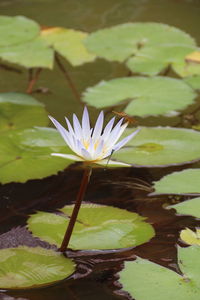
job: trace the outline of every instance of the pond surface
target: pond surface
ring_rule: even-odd
[[[181,229],[187,227],[194,228],[200,225],[193,217],[176,216],[174,210],[167,210],[163,208],[163,203],[173,204],[180,200],[175,197],[147,197],[149,184],[166,174],[182,168],[173,167],[163,169],[142,169],[95,170],[88,188],[85,200],[94,203],[105,204],[127,209],[146,217],[148,221],[155,227],[156,235],[151,241],[138,247],[120,252],[106,254],[102,251],[96,256],[90,253],[85,257],[79,256],[78,261],[85,266],[85,270],[80,268],[80,272],[90,272],[87,277],[77,280],[71,279],[51,287],[27,291],[11,291],[0,295],[0,299],[61,300],[69,299],[83,300],[102,299],[106,300],[119,299],[127,299],[114,293],[119,288],[113,283],[116,279],[115,274],[121,269],[123,260],[132,258],[136,255],[150,260],[177,271],[176,245]],[[200,38],[199,32],[200,24],[200,2],[196,0],[104,0],[100,1],[90,0],[0,0],[0,14],[9,16],[20,15],[26,16],[45,26],[61,26],[90,32],[106,27],[127,22],[160,22],[175,26],[185,31],[195,38],[200,45]],[[37,210],[53,210],[70,203],[74,200],[81,178],[81,170],[67,169],[66,171],[46,179],[30,181],[25,184],[7,184],[0,187],[0,233],[6,233],[14,227],[26,225],[27,216]],[[43,70],[34,88],[34,97],[43,102],[50,113],[59,120],[63,120],[64,115],[70,116],[74,112],[80,116],[82,112],[82,106],[74,97],[64,77],[56,66],[53,71]],[[128,75],[128,70],[121,64],[107,62],[101,58],[93,63],[74,68],[64,60],[63,62],[71,77],[79,93],[103,79],[109,79]],[[21,73],[0,69],[0,86],[1,92],[8,92],[12,91],[25,92],[28,84],[28,75],[26,71],[16,67]],[[173,118],[149,118],[141,120],[141,125],[175,125],[181,121],[177,116]],[[94,121],[98,112],[92,107],[90,111]],[[25,240],[24,234],[19,235],[19,243]],[[5,247],[0,238],[0,248]]]

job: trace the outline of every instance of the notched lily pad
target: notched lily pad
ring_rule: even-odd
[[[129,261],[125,262],[124,269],[119,274],[119,281],[122,286],[122,290],[129,293],[134,299],[141,300],[153,300],[157,299],[162,300],[176,299],[183,300],[197,300],[198,298],[200,287],[200,246],[192,246],[187,248],[178,248],[178,257],[179,267],[182,273],[181,275],[169,269],[144,259],[138,257],[135,261]]]
[[[30,179],[38,179],[55,174],[59,171],[62,170],[72,163],[71,161],[61,158],[51,156],[51,153],[56,152],[66,153],[71,154],[71,152],[57,131],[50,128],[37,127],[29,129],[9,131],[6,135],[0,135],[0,142],[1,145],[0,150],[0,182],[4,184],[10,182],[25,182]]]
[[[46,126],[48,123],[48,117],[44,105],[32,97],[28,95],[20,93],[0,93],[0,131],[4,131],[12,129],[18,129],[25,128],[37,125],[40,126]]]
[[[185,215],[190,215],[192,216],[200,219],[200,197],[197,197],[177,204],[166,207],[169,208],[174,208],[177,212],[178,214]]]
[[[195,92],[185,83],[181,80],[163,77],[157,77],[149,78],[143,77],[119,78],[101,82],[95,86],[87,89],[83,96],[83,101],[90,105],[94,106],[98,108],[118,105],[123,101],[127,104],[124,110],[126,114],[144,117],[151,115],[155,116],[158,115],[174,115],[174,113],[185,108],[190,104],[192,104],[196,96]]]
[[[178,172],[174,172],[170,174],[165,176],[158,181],[154,182],[154,188],[155,190],[153,194],[192,194],[200,194],[200,187],[199,183],[200,173],[200,169],[188,169]],[[189,147],[192,147],[191,143],[187,143]],[[188,141],[192,142],[191,141],[188,136]],[[180,151],[180,156],[181,154],[181,149]],[[183,147],[184,150],[185,152],[185,148]]]
[[[49,27],[51,28],[43,29],[41,32],[41,36],[43,40],[44,40],[51,46],[60,54],[65,58],[74,66],[78,66],[83,64],[84,63],[93,61],[95,59],[95,55],[89,52],[86,48],[83,43],[86,38],[88,34],[84,32],[71,29],[68,29],[60,27]]]
[[[131,164],[137,167],[141,166],[150,167],[158,167],[174,165],[179,165],[200,159],[200,133],[196,131],[187,129],[181,129],[166,127],[143,127],[139,133],[128,143],[120,150],[113,154],[112,158],[123,162]],[[130,134],[134,129],[126,129],[125,135]],[[166,188],[171,191],[171,188]],[[170,194],[173,192],[169,192]]]
[[[125,210],[108,206],[104,206],[91,204],[82,204],[75,227],[69,245],[69,247],[75,250],[79,249],[84,250],[101,250],[116,249],[132,247],[146,242],[154,236],[154,231],[152,226],[144,221],[144,218],[135,213],[129,212]],[[52,213],[42,212],[32,215],[28,220],[28,229],[32,232],[34,236],[38,237],[43,240],[55,245],[59,247],[60,246],[69,221],[69,217],[71,216],[73,205],[68,205],[61,209],[64,215],[57,215]]]
[[[188,228],[187,228],[183,230],[182,230],[180,234],[180,236],[181,240],[190,245],[196,245],[200,246],[200,229],[197,228],[195,233],[194,231],[193,231]]]
[[[17,248],[0,249],[0,261],[1,265],[0,272],[0,289],[14,289],[35,288],[54,283],[64,279],[71,275],[75,270],[75,266],[74,262],[70,259],[65,257],[60,253],[49,249],[45,249],[40,247],[33,248],[24,246],[21,246]]]

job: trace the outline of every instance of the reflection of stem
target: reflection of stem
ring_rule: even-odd
[[[32,92],[33,87],[38,79],[41,71],[42,71],[42,68],[37,68],[35,73],[33,76],[33,70],[32,67],[29,71],[29,81],[28,86],[26,92],[29,94],[33,93]]]
[[[61,71],[64,75],[67,80],[73,94],[78,101],[82,104],[82,102],[80,98],[79,92],[78,92],[76,87],[71,78],[69,74],[61,62],[57,53],[55,53],[55,60],[57,64]]]
[[[66,232],[60,248],[59,247],[59,251],[64,252],[66,251],[72,234],[73,230],[81,205],[83,199],[85,195],[86,189],[90,179],[90,177],[92,170],[91,168],[86,167],[86,168],[83,175],[79,191],[77,195],[77,196],[74,207]]]

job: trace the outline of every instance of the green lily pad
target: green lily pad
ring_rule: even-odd
[[[1,35],[0,43],[0,47],[5,47],[19,44],[27,42],[35,38],[39,35],[40,29],[39,25],[34,21],[23,16],[17,16],[13,17],[7,16],[0,16],[0,37]]]
[[[170,65],[180,74],[184,73],[185,61],[185,56],[197,49],[195,42],[188,34],[174,27],[158,23],[128,23],[119,25],[109,28],[100,30],[89,35],[85,42],[88,49],[99,56],[111,61],[115,60],[121,62],[126,61],[127,66],[133,71],[149,75],[155,75],[159,73]],[[180,71],[180,65],[182,68]]]
[[[17,64],[27,68],[30,68],[39,67],[52,69],[53,67],[54,53],[53,49],[50,48],[45,41],[41,40],[43,39],[39,37],[33,40],[29,41],[26,43],[22,43],[18,45],[14,45],[0,48],[0,58],[8,62]]]
[[[84,250],[107,249],[116,249],[132,247],[146,242],[154,236],[154,231],[152,226],[144,221],[144,218],[135,213],[129,212],[125,210],[109,206],[105,206],[90,204],[82,204],[75,226],[69,245],[69,247],[75,250],[80,249]],[[59,247],[60,246],[69,221],[69,217],[71,216],[73,205],[68,205],[60,210],[66,215],[60,215],[44,212],[39,212],[31,216],[28,220],[28,228],[33,234],[41,239],[46,241]]]
[[[12,129],[18,129],[30,127],[35,125],[42,126],[46,126],[48,123],[48,118],[47,113],[43,104],[32,97],[26,94],[16,93],[0,93],[0,131],[4,131]]]
[[[163,77],[156,77],[150,78],[142,77],[120,78],[102,82],[93,87],[88,88],[84,94],[83,101],[90,105],[94,106],[98,108],[102,107],[115,106],[119,104],[123,101],[127,102],[126,108],[124,110],[127,114],[132,115],[145,117],[151,115],[174,115],[177,111],[185,108],[194,101],[196,95],[193,90],[185,83],[181,80]]]
[[[174,165],[179,165],[200,159],[200,133],[196,131],[187,129],[181,129],[166,127],[143,127],[139,133],[133,139],[117,152],[113,154],[112,158],[122,162],[128,163],[133,165],[137,167],[141,166],[150,167],[158,167]],[[126,129],[125,135],[130,134],[134,129]],[[171,191],[171,188],[167,189]],[[170,194],[173,192],[169,192]],[[187,181],[188,184],[188,178]]]
[[[86,48],[83,43],[86,38],[88,34],[84,32],[71,29],[68,29],[60,27],[51,27],[53,28],[49,28],[42,30],[41,35],[42,38],[60,54],[65,58],[74,66],[78,66],[83,64],[84,63],[94,61],[95,57],[95,55],[89,52]]]
[[[190,215],[192,216],[200,219],[200,197],[197,197],[177,204],[168,206],[167,208],[174,208],[177,212],[178,214],[185,215]]]
[[[200,187],[199,183],[200,173],[200,169],[188,169],[178,172],[174,172],[170,174],[165,176],[158,181],[154,182],[154,188],[155,190],[153,194],[200,194]],[[194,146],[190,143],[188,143],[190,147]],[[188,139],[188,141],[190,141],[191,142],[192,141]],[[185,152],[185,148],[181,148],[184,149]]]
[[[4,184],[10,182],[25,182],[30,179],[38,179],[55,174],[59,171],[64,169],[73,162],[59,157],[52,157],[50,153],[57,152],[72,154],[59,134],[55,129],[38,127],[32,128],[21,130],[16,130],[10,131],[5,135],[0,135],[0,170],[1,168],[0,177],[0,182]]]
[[[195,233],[194,231],[193,231],[188,228],[187,228],[183,230],[182,230],[180,234],[180,236],[181,240],[190,245],[196,245],[200,246],[200,229],[197,228]]]
[[[200,74],[199,76],[195,76],[187,77],[183,80],[190,85],[193,89],[200,90]]]
[[[0,289],[14,289],[35,288],[51,284],[64,279],[71,275],[75,270],[75,266],[74,262],[70,259],[65,257],[60,253],[55,251],[46,249],[39,247],[32,248],[23,246],[19,246],[21,247],[15,248],[0,249],[0,260],[1,264],[0,273]]]
[[[138,258],[134,261],[126,261],[124,268],[119,274],[119,281],[122,286],[122,290],[127,291],[135,300],[153,300],[157,299],[162,300],[176,299],[183,300],[197,300],[198,298],[200,287],[200,246],[191,246],[187,248],[178,248],[178,257],[179,267],[182,273],[181,275],[169,269],[144,259]]]

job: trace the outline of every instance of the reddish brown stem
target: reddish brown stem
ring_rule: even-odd
[[[77,90],[77,89],[69,74],[61,62],[57,53],[55,53],[55,60],[62,73],[64,74],[65,78],[66,78],[70,88],[71,88],[71,90],[76,99],[82,104],[82,102],[78,91]]]
[[[75,223],[76,222],[80,207],[83,199],[85,195],[86,190],[89,182],[92,170],[92,169],[87,167],[84,171],[79,191],[77,195],[77,196],[74,207],[66,232],[60,248],[59,247],[59,251],[64,252],[66,251],[72,234]]]
[[[29,81],[28,86],[26,92],[26,93],[31,94],[33,89],[33,87],[38,79],[40,74],[42,70],[42,68],[38,68],[33,76],[33,69],[30,69],[29,72]]]

